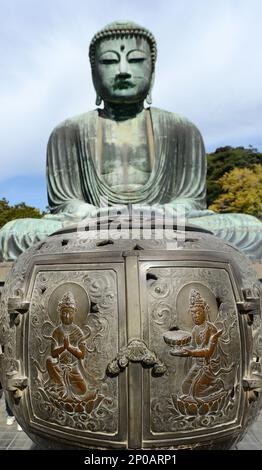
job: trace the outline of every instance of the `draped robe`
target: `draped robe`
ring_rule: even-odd
[[[74,200],[86,202],[98,207],[102,195],[107,198],[110,205],[127,203],[147,205],[165,204],[173,201],[186,203],[188,208],[201,210],[205,209],[205,186],[206,164],[205,153],[202,138],[197,128],[187,120],[174,114],[151,107],[155,153],[155,160],[151,175],[143,188],[126,193],[115,193],[113,188],[108,186],[99,175],[95,166],[97,160],[98,134],[98,125],[99,115],[97,110],[89,112],[75,118],[67,120],[55,129],[50,138],[48,146],[47,169],[49,206],[53,212],[65,211],[68,203]]]
[[[99,122],[99,110],[91,111],[67,120],[56,127],[50,137],[47,152],[47,171],[48,199],[51,213],[41,219],[27,219],[15,220],[6,224],[0,231],[0,260],[13,260],[28,247],[66,225],[77,222],[88,216],[94,216],[102,198],[106,197],[109,205],[121,205],[130,203],[140,206],[149,205],[161,207],[165,204],[173,208],[182,203],[186,211],[187,222],[210,230],[219,237],[230,242],[246,253],[252,259],[262,259],[262,225],[255,217],[242,214],[218,214],[206,209],[206,159],[204,145],[200,132],[190,121],[176,114],[154,108],[150,109],[152,122],[155,153],[154,165],[148,181],[139,189],[121,193],[117,192],[105,182],[97,170],[97,166],[99,138],[98,134]]]

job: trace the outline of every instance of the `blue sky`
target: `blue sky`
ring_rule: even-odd
[[[45,178],[45,156],[47,140],[54,126],[65,118],[94,108],[95,96],[92,85],[88,57],[88,45],[94,33],[108,23],[117,19],[131,19],[145,26],[153,32],[157,40],[159,53],[157,64],[155,86],[153,92],[153,105],[185,115],[195,123],[201,130],[208,152],[221,145],[252,145],[262,151],[262,53],[261,40],[262,0],[51,0],[0,0],[1,13],[0,26],[0,135],[1,149],[0,198],[5,197],[13,203],[22,201],[44,209],[47,204]]]

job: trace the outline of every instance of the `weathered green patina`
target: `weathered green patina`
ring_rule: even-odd
[[[93,81],[97,94],[96,105],[104,103],[104,107],[67,120],[55,128],[48,142],[47,162],[48,197],[51,213],[40,220],[28,219],[9,222],[0,232],[0,250],[3,260],[12,260],[28,247],[64,226],[76,223],[87,217],[96,217],[102,198],[106,198],[109,206],[132,204],[139,207],[152,206],[160,210],[165,205],[174,209],[180,205],[184,205],[188,222],[209,229],[216,235],[234,244],[254,259],[262,259],[262,224],[254,217],[242,214],[217,214],[206,209],[206,158],[202,138],[197,128],[188,120],[173,113],[151,107],[144,108],[144,101],[151,105],[151,91],[153,84],[157,51],[154,36],[144,28],[131,22],[114,22],[95,35],[90,46],[90,58]]]

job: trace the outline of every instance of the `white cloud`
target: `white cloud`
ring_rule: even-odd
[[[1,41],[0,62],[1,67],[0,88],[1,180],[17,175],[45,173],[45,148],[48,137],[53,127],[64,118],[93,108],[95,98],[88,64],[88,44],[93,34],[107,23],[116,19],[132,19],[148,27],[156,36],[159,46],[159,55],[155,88],[153,93],[154,105],[186,115],[198,125],[209,149],[225,144],[258,146],[262,151],[262,54],[260,34],[262,4],[260,0],[178,0],[137,0],[133,1],[99,0],[77,0],[73,1],[57,0],[1,0]]]

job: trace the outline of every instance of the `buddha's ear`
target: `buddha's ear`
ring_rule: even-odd
[[[148,93],[146,97],[146,103],[149,105],[153,104],[152,103],[152,89],[154,84],[155,76],[155,72],[153,71],[152,73],[150,85]]]
[[[97,92],[96,97],[96,103],[95,101],[96,106],[100,106],[102,102],[102,98],[101,97]]]

